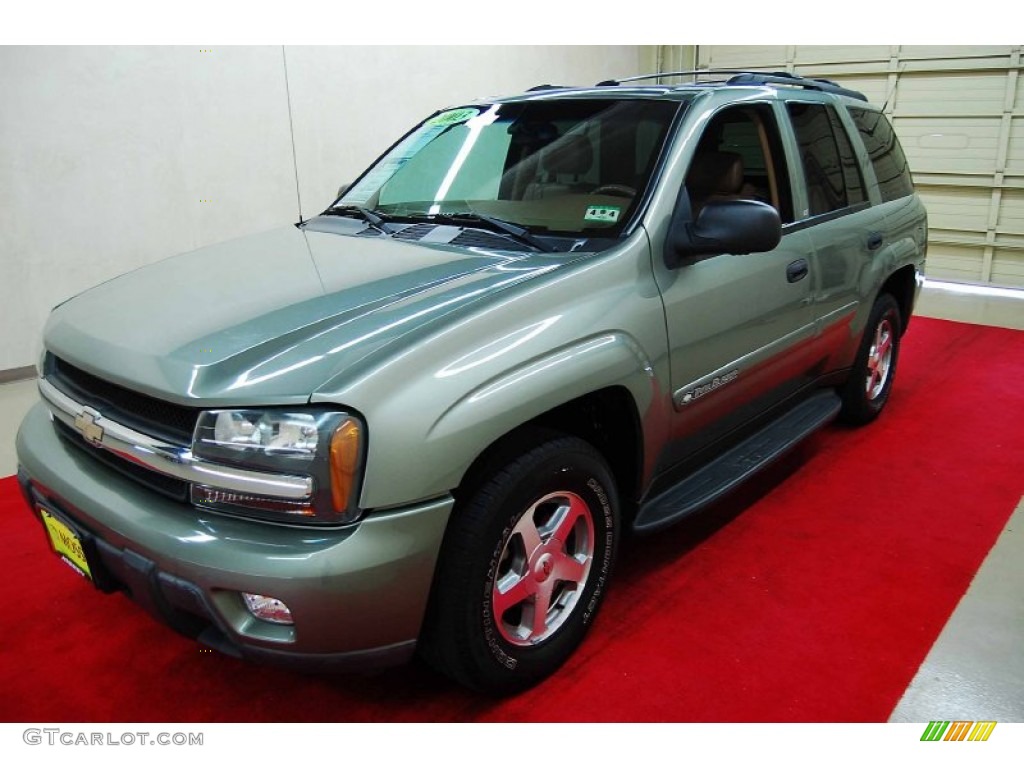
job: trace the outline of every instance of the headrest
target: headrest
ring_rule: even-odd
[[[687,185],[691,191],[701,195],[730,195],[737,194],[743,186],[743,167],[742,158],[738,153],[713,151],[695,155],[687,176]]]
[[[555,124],[548,122],[528,122],[516,121],[509,126],[508,131],[511,137],[510,141],[514,145],[524,145],[534,150],[544,147],[556,140],[559,136],[559,130]]]
[[[593,150],[588,136],[573,133],[558,140],[542,151],[541,165],[547,173],[558,174],[581,175],[590,170],[593,160]]]

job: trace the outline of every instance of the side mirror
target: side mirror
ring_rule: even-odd
[[[711,201],[703,207],[694,224],[674,216],[668,234],[665,251],[666,265],[672,268],[698,257],[725,253],[744,254],[770,251],[778,245],[781,239],[781,220],[776,209],[765,203],[747,200]]]
[[[341,198],[348,190],[351,186],[351,183],[347,183],[340,186],[337,193],[336,199]]]

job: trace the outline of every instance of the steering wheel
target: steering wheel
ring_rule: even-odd
[[[598,195],[602,194],[614,196],[627,197],[635,197],[637,193],[636,189],[625,185],[617,184],[606,184],[598,187],[589,193],[593,195]]]

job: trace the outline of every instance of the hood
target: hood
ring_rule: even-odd
[[[83,369],[127,387],[181,404],[246,405],[304,402],[321,384],[410,334],[428,332],[454,314],[510,286],[557,268],[565,258],[531,253],[509,253],[412,244],[385,238],[358,237],[286,227],[176,256],[113,279],[62,304],[51,315],[45,334],[46,349]]]

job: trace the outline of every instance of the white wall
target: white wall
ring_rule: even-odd
[[[464,47],[137,47],[0,47],[0,371],[35,364],[44,320],[53,305],[96,283],[167,256],[236,236],[297,221],[296,174],[305,217],[317,213],[331,200],[339,184],[347,182],[417,121],[439,107],[483,96],[517,92],[539,83],[591,84],[609,77],[654,71],[654,48],[640,46]],[[286,65],[295,142],[294,163],[285,76]],[[211,299],[231,286],[210,286]]]

